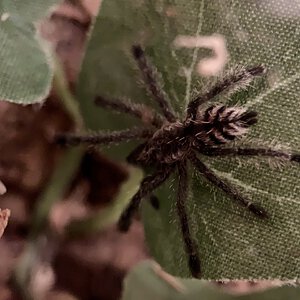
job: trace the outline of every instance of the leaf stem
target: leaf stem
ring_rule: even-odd
[[[79,128],[83,128],[83,119],[80,112],[78,103],[73,95],[70,90],[66,78],[65,73],[60,62],[58,56],[57,58],[56,54],[52,54],[53,59],[54,63],[54,71],[53,86],[55,91],[69,113],[75,123]]]

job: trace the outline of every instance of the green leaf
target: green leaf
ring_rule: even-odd
[[[141,299],[146,300],[201,300],[282,300],[294,300],[299,299],[300,293],[300,288],[292,287],[287,286],[278,288],[274,288],[263,291],[245,295],[231,295],[221,291],[210,283],[203,281],[188,279],[181,279],[169,276],[169,274],[163,272],[156,264],[149,262],[143,262],[133,269],[129,274],[125,280],[125,285],[122,300],[137,300]]]
[[[50,54],[46,44],[41,40],[36,31],[36,25],[41,18],[45,16],[48,10],[56,4],[60,2],[59,0],[43,1],[38,1],[4,0],[0,0],[0,38],[1,42],[0,53],[0,99],[16,103],[27,104],[39,102],[43,101],[48,94],[51,86],[53,72],[50,60]]]
[[[122,129],[132,126],[135,120],[96,108],[93,104],[93,98],[97,95],[128,98],[138,103],[153,104],[142,85],[137,82],[141,77],[129,51],[134,43],[142,44],[151,60],[159,71],[164,88],[177,112],[182,115],[194,89],[202,90],[211,79],[201,78],[194,70],[196,63],[209,54],[207,49],[174,49],[173,42],[177,35],[209,35],[217,32],[226,38],[230,59],[227,69],[231,66],[265,64],[269,71],[265,78],[256,82],[247,92],[238,93],[227,102],[233,104],[238,101],[259,112],[259,123],[250,130],[248,137],[262,141],[264,145],[272,146],[274,141],[295,151],[300,150],[299,119],[300,62],[299,58],[300,40],[299,20],[293,3],[280,0],[261,1],[231,0],[214,1],[202,0],[129,0],[125,2],[110,0],[103,3],[92,33],[81,73],[78,92],[82,109],[87,126],[93,129]],[[244,194],[258,202],[268,211],[270,219],[260,220],[234,202],[191,170],[191,187],[187,204],[192,234],[197,241],[202,264],[203,278],[213,279],[262,278],[273,278],[292,279],[300,276],[300,221],[300,187],[299,164],[285,164],[278,168],[271,167],[264,159],[229,158],[215,159],[200,158],[221,177],[231,183]],[[152,209],[146,200],[143,206],[143,217],[148,245],[152,254],[167,271],[178,276],[190,276],[175,207],[177,174],[158,191],[161,207],[159,211]],[[111,156],[124,159],[132,146],[111,147],[107,153]]]

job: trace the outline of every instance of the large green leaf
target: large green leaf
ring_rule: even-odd
[[[206,56],[208,52],[202,49],[176,49],[172,46],[176,35],[207,35],[219,32],[226,38],[230,59],[228,66],[265,64],[269,70],[266,78],[257,82],[248,92],[239,93],[228,102],[233,103],[239,101],[259,112],[259,123],[250,132],[248,137],[260,139],[266,145],[274,145],[273,141],[300,151],[299,118],[299,61],[300,28],[296,10],[293,3],[279,0],[262,1],[230,0],[168,0],[129,0],[125,2],[108,0],[103,3],[92,33],[80,78],[78,92],[87,127],[94,129],[118,129],[132,126],[133,120],[94,107],[92,99],[98,94],[114,97],[126,97],[136,102],[153,103],[137,80],[141,78],[129,51],[133,43],[141,43],[161,75],[161,79],[175,109],[182,115],[193,90],[203,88],[205,81],[193,71],[198,60]],[[191,174],[191,188],[187,202],[192,234],[197,240],[202,264],[203,278],[219,279],[226,278],[281,278],[290,279],[300,276],[300,224],[299,220],[300,206],[300,186],[299,165],[286,164],[278,168],[270,167],[268,163],[261,159],[230,158],[214,159],[203,158],[207,165],[245,194],[261,204],[269,213],[270,219],[260,220],[236,204],[197,174]],[[176,174],[158,193],[162,208],[157,212],[146,203],[142,207],[148,245],[155,258],[171,273],[180,276],[189,276],[186,257],[175,210],[176,188]],[[110,155],[124,159],[129,149],[123,146],[108,149]],[[183,73],[183,68],[191,70]]]
[[[53,5],[59,3],[59,0],[44,1],[0,0],[0,38],[1,42],[0,53],[0,99],[16,103],[28,104],[33,103],[40,102],[45,99],[50,90],[53,73],[50,62],[50,56],[46,45],[40,39],[36,31],[35,25],[47,12]]]
[[[141,299],[146,300],[200,300],[282,300],[295,300],[300,298],[300,289],[295,287],[286,287],[274,288],[267,290],[244,295],[231,295],[223,292],[208,282],[188,279],[171,278],[169,275],[160,270],[158,266],[149,262],[145,262],[140,264],[131,271],[125,280],[125,283],[122,300],[137,300]]]

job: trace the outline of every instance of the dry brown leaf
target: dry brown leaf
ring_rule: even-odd
[[[0,195],[2,195],[6,193],[6,191],[7,191],[5,186],[1,180],[0,181]]]
[[[8,209],[1,210],[0,208],[0,237],[2,237],[4,231],[8,223],[8,219],[10,216],[10,210]]]

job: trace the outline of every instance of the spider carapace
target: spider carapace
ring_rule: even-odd
[[[300,163],[300,155],[264,146],[247,147],[227,146],[236,139],[245,136],[250,127],[257,122],[257,112],[249,111],[240,106],[228,106],[221,104],[206,106],[206,104],[225,92],[232,93],[240,89],[246,89],[255,78],[265,73],[265,68],[261,65],[250,67],[239,67],[221,77],[212,88],[196,96],[188,103],[184,116],[181,120],[174,111],[165,93],[157,80],[155,69],[149,61],[140,45],[133,45],[132,50],[132,55],[140,70],[145,86],[155,102],[160,106],[161,114],[147,106],[120,99],[111,99],[101,96],[96,97],[95,103],[104,108],[131,115],[141,120],[144,126],[119,131],[103,132],[86,136],[71,134],[60,134],[57,138],[58,143],[75,145],[80,143],[105,145],[132,140],[139,140],[143,141],[127,157],[128,162],[142,167],[153,166],[154,172],[143,179],[138,190],[120,217],[118,223],[119,230],[126,232],[129,228],[134,214],[138,209],[143,198],[149,198],[154,207],[158,208],[158,200],[153,194],[154,190],[166,181],[172,173],[177,172],[178,182],[176,206],[181,233],[187,258],[187,264],[193,277],[201,278],[201,253],[190,229],[185,203],[188,195],[188,168],[192,167],[211,183],[228,195],[232,199],[260,218],[267,218],[268,214],[261,206],[244,195],[235,187],[221,178],[212,170],[201,161],[201,156],[237,156],[252,157],[257,156],[283,160]]]

